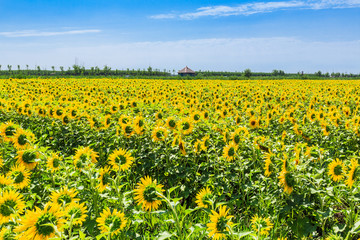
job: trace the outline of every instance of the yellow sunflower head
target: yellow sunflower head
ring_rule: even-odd
[[[230,161],[234,159],[236,155],[236,152],[238,147],[234,142],[230,142],[229,144],[224,147],[223,152],[223,157],[228,161]]]
[[[65,209],[65,215],[67,219],[67,220],[72,221],[72,224],[76,226],[83,225],[81,224],[85,222],[87,215],[87,206],[83,203],[71,202]]]
[[[337,159],[335,159],[329,164],[328,169],[329,170],[328,174],[331,178],[332,180],[336,182],[341,180],[344,178],[345,166],[341,160]]]
[[[196,196],[196,202],[198,207],[207,208],[209,208],[211,205],[212,192],[208,186],[199,191],[199,192]]]
[[[122,212],[118,211],[115,209],[111,212],[112,211],[108,208],[107,208],[103,210],[103,211],[100,215],[100,217],[96,220],[102,233],[111,233],[111,237],[112,236],[119,234],[126,226],[128,220]]]
[[[47,160],[47,168],[52,172],[58,171],[62,162],[62,158],[56,153],[52,153],[50,157]]]
[[[284,171],[281,171],[280,176],[278,177],[280,181],[280,185],[284,187],[284,192],[291,194],[295,185],[295,178],[291,172],[286,170],[282,170]]]
[[[7,176],[7,178],[11,180],[13,187],[15,187],[17,189],[22,189],[28,186],[30,182],[30,176],[31,174],[29,170],[23,165],[17,165],[10,169],[10,171]]]
[[[0,198],[0,225],[11,221],[15,221],[18,216],[22,214],[25,207],[25,203],[21,194],[15,191],[11,190],[7,191],[6,190],[1,193]]]
[[[210,216],[210,223],[207,224],[207,229],[209,232],[208,236],[213,238],[216,239],[225,239],[230,232],[232,224],[231,219],[234,216],[228,215],[229,209],[224,205],[223,205],[219,207],[219,212],[217,212],[213,210],[211,211],[212,213]]]
[[[138,205],[142,205],[142,208],[147,211],[150,211],[158,209],[158,208],[161,203],[161,199],[160,195],[164,190],[162,189],[163,185],[159,184],[158,185],[156,180],[153,181],[151,177],[147,176],[146,176],[140,180],[141,182],[137,184],[135,191],[134,189],[135,194],[134,198]]]
[[[109,156],[109,163],[115,171],[121,170],[119,171],[125,171],[130,168],[134,160],[134,158],[132,157],[130,152],[120,148],[121,149],[116,150],[112,153]]]
[[[77,169],[89,169],[92,164],[97,162],[98,154],[98,153],[93,150],[89,147],[81,147],[77,149],[77,150],[74,157],[74,164]]]
[[[15,136],[16,132],[19,127],[17,125],[10,121],[11,122],[1,124],[0,127],[0,136],[2,136],[3,140],[6,141],[11,141],[14,136]]]
[[[354,183],[357,179],[360,171],[359,168],[360,164],[359,166],[358,160],[352,158],[349,171],[346,175],[347,175],[347,180],[346,178],[345,183],[349,188],[353,188],[352,187]]]
[[[30,130],[26,130],[19,128],[16,131],[15,135],[13,136],[12,141],[16,149],[21,150],[28,148],[35,142],[35,136]]]
[[[17,163],[20,165],[24,165],[27,169],[31,170],[34,169],[37,164],[37,160],[39,157],[39,152],[35,149],[28,149],[24,150],[21,150],[17,152]]]
[[[52,192],[50,197],[51,199],[50,201],[52,205],[53,205],[57,204],[61,206],[66,206],[72,203],[77,202],[80,200],[76,198],[77,193],[76,189],[68,189],[66,185],[65,187],[59,190]]]
[[[155,142],[163,141],[167,138],[168,132],[169,131],[165,128],[160,126],[158,126],[154,128],[152,132],[152,140]]]
[[[253,230],[263,236],[267,236],[272,228],[273,228],[273,224],[271,223],[270,218],[259,217],[258,215],[254,215],[251,220],[251,226]]]
[[[36,207],[34,211],[29,211],[21,218],[20,225],[15,228],[14,232],[18,233],[17,239],[21,240],[32,239],[47,239],[54,238],[58,232],[62,232],[62,227],[66,219],[63,219],[64,213],[61,209],[59,205],[51,205],[47,204],[43,210]]]

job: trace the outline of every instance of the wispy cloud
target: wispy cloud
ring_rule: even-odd
[[[271,12],[279,10],[302,9],[320,9],[343,8],[351,8],[360,7],[360,0],[311,0],[307,1],[301,0],[295,0],[291,1],[265,2],[261,2],[242,4],[234,6],[228,6],[224,5],[201,7],[192,12],[176,14],[172,13],[166,14],[162,14],[150,16],[150,18],[155,19],[170,19],[174,18],[183,19],[189,20],[207,16],[220,17],[242,15],[250,15],[258,13],[262,13]]]
[[[52,32],[48,31],[28,30],[20,31],[4,32],[0,32],[0,36],[9,37],[46,37],[50,36],[69,35],[85,34],[90,33],[97,33],[101,32],[101,30],[95,29],[90,29],[86,30],[80,30],[62,31]]]

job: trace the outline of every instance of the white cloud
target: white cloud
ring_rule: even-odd
[[[35,30],[14,31],[12,32],[0,32],[0,36],[9,37],[45,37],[50,36],[69,35],[83,34],[90,33],[96,33],[101,32],[101,30],[95,29],[91,29],[87,30],[77,30],[65,31],[51,32],[47,32]]]
[[[291,1],[265,2],[261,2],[242,4],[235,6],[227,6],[223,5],[219,6],[214,6],[202,7],[197,9],[193,12],[183,13],[177,15],[173,13],[169,14],[162,14],[150,16],[150,18],[157,19],[169,19],[176,18],[189,20],[207,16],[220,17],[240,15],[250,15],[258,13],[263,13],[270,12],[278,10],[297,9],[319,9],[342,8],[351,8],[360,7],[360,0],[310,0],[306,1],[302,0],[295,0]]]
[[[346,72],[359,73],[360,41],[324,42],[317,42],[305,41],[294,38],[280,37],[282,38],[224,38],[171,41],[145,42],[123,43],[111,45],[76,46],[76,45],[61,47],[54,45],[36,45],[4,44],[0,45],[0,51],[2,55],[0,62],[4,67],[10,64],[24,66],[28,63],[31,67],[37,64],[48,69],[52,66],[72,66],[76,56],[79,64],[83,64],[87,67],[94,66],[102,67],[106,65],[119,69],[134,68],[147,68],[150,64],[153,68],[178,70],[186,65],[195,70],[242,71],[247,68],[257,71],[271,71],[275,69],[281,69],[287,72],[296,72],[300,71],[313,72],[320,70],[324,72]]]

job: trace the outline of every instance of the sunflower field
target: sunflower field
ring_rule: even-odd
[[[40,240],[51,239],[160,239],[347,239],[360,239],[360,191],[359,187],[360,169],[360,82],[341,80],[279,80],[255,81],[114,79],[0,79],[0,239]]]

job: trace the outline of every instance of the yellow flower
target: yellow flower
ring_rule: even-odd
[[[259,215],[254,215],[251,220],[251,225],[253,230],[259,234],[265,236],[267,236],[272,228],[273,226],[273,225],[270,220],[270,218],[265,218],[257,216]]]
[[[358,172],[359,171],[358,168],[360,166],[357,159],[352,159],[351,162],[350,169],[347,175],[347,180],[346,178],[345,183],[349,188],[353,188],[352,187],[354,183],[357,178]]]
[[[59,170],[60,165],[62,161],[58,154],[56,153],[52,153],[50,157],[47,160],[47,166],[49,170],[50,168],[51,172],[55,172],[55,171]]]
[[[11,181],[13,186],[17,189],[22,189],[28,186],[30,182],[30,171],[27,169],[26,169],[24,165],[18,165],[11,168],[11,169],[7,176]]]
[[[259,127],[259,122],[256,118],[252,117],[249,121],[250,128],[255,129]]]
[[[134,159],[131,155],[131,153],[125,150],[120,148],[121,149],[116,150],[111,154],[109,156],[109,164],[112,165],[113,169],[116,171],[120,170],[121,171],[125,171],[130,168],[134,160]]]
[[[236,146],[234,142],[232,142],[230,143],[224,147],[223,152],[223,156],[226,160],[230,161],[234,159],[236,155],[237,147],[238,149],[237,144]]]
[[[158,209],[158,208],[161,203],[160,197],[159,194],[162,194],[163,190],[163,185],[159,184],[158,185],[156,180],[153,181],[150,176],[146,176],[140,180],[141,182],[137,184],[135,191],[134,189],[135,194],[134,198],[138,205],[142,205],[142,208],[146,211],[150,211]]]
[[[269,177],[271,175],[272,171],[272,163],[271,159],[272,157],[272,153],[265,153],[265,167],[264,165],[265,174],[264,172],[265,176]]]
[[[185,118],[180,121],[178,126],[180,131],[185,135],[187,135],[191,133],[193,129],[193,125],[192,120],[191,118]]]
[[[331,162],[328,167],[329,171],[328,174],[331,178],[333,180],[336,182],[342,180],[344,176],[343,174],[345,171],[345,167],[342,161],[338,159],[336,159]]]
[[[174,117],[169,117],[166,121],[166,126],[172,130],[176,129],[177,125],[177,123]]]
[[[38,240],[47,240],[56,237],[56,231],[62,232],[62,227],[65,221],[63,218],[64,214],[59,205],[51,205],[47,204],[42,211],[39,207],[35,207],[35,211],[29,211],[21,218],[20,225],[15,228],[14,232],[18,233],[17,240],[27,240],[31,239]]]
[[[23,200],[23,196],[17,192],[12,190],[8,191],[7,192],[6,190],[1,193],[0,198],[0,225],[11,221],[15,221],[17,217],[18,216],[22,214],[25,207],[25,203]]]
[[[13,240],[17,238],[15,238],[15,234],[10,228],[6,228],[4,226],[0,232],[0,239],[3,240]]]
[[[196,196],[196,202],[198,207],[207,208],[210,206],[209,201],[212,196],[212,193],[208,186],[205,188],[201,189],[197,195]]]
[[[3,140],[6,141],[11,141],[12,139],[15,135],[18,128],[18,126],[11,121],[10,122],[1,124],[0,127],[0,136],[2,136]]]
[[[163,127],[157,126],[157,128],[156,126],[152,132],[152,139],[154,142],[163,141],[165,140],[168,134],[167,129]]]
[[[141,116],[137,116],[134,120],[135,132],[139,135],[140,135],[144,133],[145,122],[143,117]]]
[[[280,181],[281,186],[285,187],[284,188],[284,192],[291,194],[293,190],[294,184],[295,186],[295,181],[294,177],[291,172],[288,171],[284,169],[285,170],[281,171],[280,176],[278,177]]]
[[[96,219],[102,234],[103,233],[108,234],[108,233],[112,236],[113,236],[119,233],[125,228],[127,223],[127,219],[123,213],[114,209],[112,213],[109,208],[107,208],[103,210],[103,211],[100,215],[100,217]]]
[[[99,182],[100,182],[98,186],[97,186],[100,192],[103,192],[108,186],[112,179],[110,173],[110,167],[104,167],[106,168],[101,168],[100,170],[99,179],[98,177]]]
[[[16,131],[16,132],[12,139],[13,144],[16,149],[20,150],[28,148],[31,144],[33,144],[35,140],[35,136],[30,130],[26,130],[19,128]]]
[[[89,168],[92,163],[96,163],[97,161],[98,153],[94,151],[89,147],[81,147],[77,149],[74,158],[74,164],[77,169]]]
[[[25,149],[27,150],[22,150],[17,152],[17,157],[16,155],[17,161],[17,163],[20,165],[24,165],[27,169],[31,170],[34,169],[37,164],[36,159],[40,158],[39,157],[39,152],[35,149]]]
[[[230,228],[234,224],[229,220],[234,216],[228,215],[229,209],[224,205],[223,205],[219,207],[219,213],[213,210],[211,211],[212,213],[210,216],[210,223],[207,224],[207,229],[209,232],[208,236],[211,237],[216,240],[225,239],[228,232],[230,232]]]
[[[52,192],[50,197],[51,199],[50,201],[52,205],[57,204],[61,206],[66,206],[70,204],[71,203],[80,201],[78,200],[80,199],[75,198],[78,193],[77,193],[76,189],[68,189],[67,186],[66,186],[61,189],[53,192]]]
[[[65,209],[65,214],[67,218],[69,221],[72,220],[72,224],[75,225],[80,225],[84,222],[85,222],[87,215],[87,206],[85,206],[85,203],[81,203],[71,202]]]

